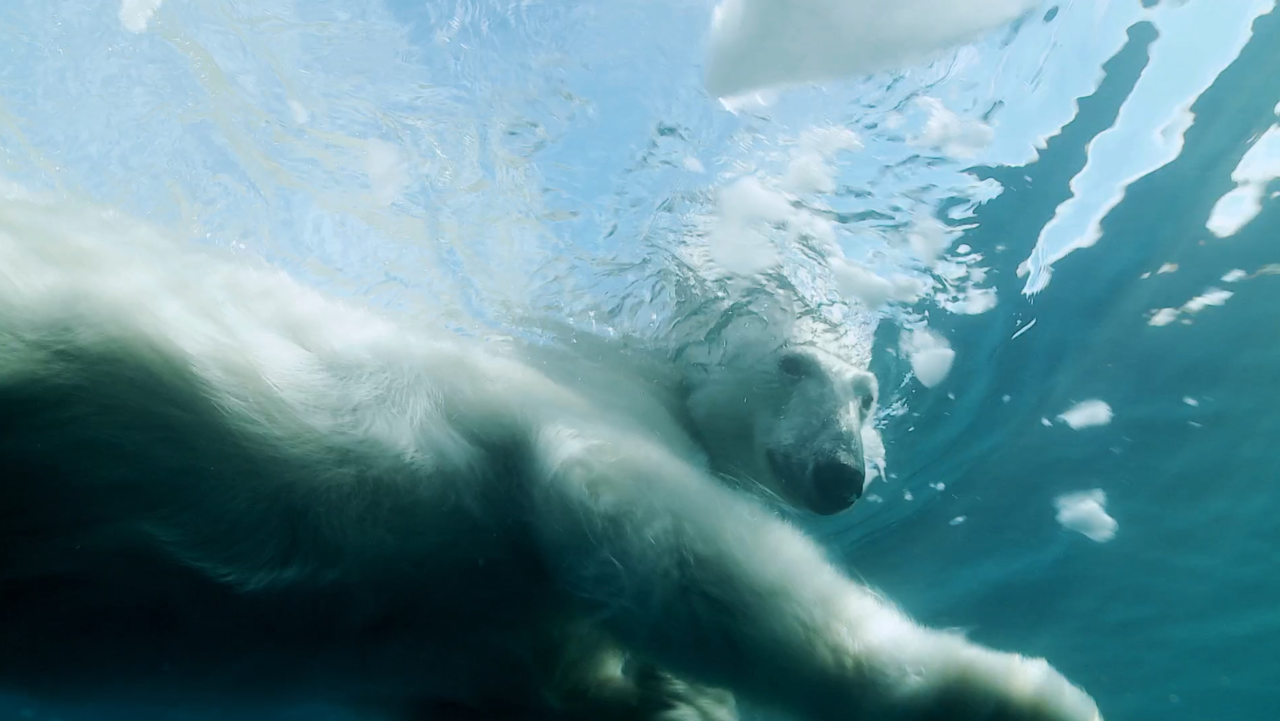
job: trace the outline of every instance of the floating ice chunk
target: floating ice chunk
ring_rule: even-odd
[[[953,518],[949,521],[949,525],[953,526],[957,526],[963,524],[967,520],[966,516],[961,515]]]
[[[945,339],[926,330],[913,330],[909,334],[904,333],[900,341],[901,348],[908,355],[914,374],[921,384],[930,388],[938,385],[947,377],[955,359],[955,352],[949,345]]]
[[[1235,294],[1231,292],[1215,288],[1210,288],[1205,293],[1190,300],[1184,305],[1181,310],[1188,313],[1197,313],[1206,307],[1211,306],[1222,306]]]
[[[1053,423],[1046,417],[1041,417],[1041,425],[1048,427],[1052,427]]]
[[[1148,322],[1149,325],[1158,327],[1168,325],[1174,322],[1180,316],[1180,310],[1173,308],[1161,308],[1155,312]]]
[[[1058,416],[1058,420],[1064,422],[1074,430],[1097,426],[1101,426],[1109,424],[1113,418],[1113,412],[1109,404],[1101,400],[1093,399],[1080,402]]]
[[[962,118],[947,108],[940,100],[929,97],[921,97],[915,102],[929,113],[922,135],[913,140],[915,144],[937,149],[949,156],[965,159],[975,157],[994,140],[994,130],[986,123],[980,120]]]
[[[949,348],[934,348],[915,352],[910,359],[918,380],[927,387],[934,387],[943,381],[948,374],[954,361],[955,351]]]
[[[1161,308],[1149,319],[1148,324],[1154,326],[1163,326],[1171,324],[1184,313],[1191,314],[1197,313],[1209,306],[1222,306],[1235,294],[1231,292],[1216,288],[1209,288],[1204,294],[1194,297],[1179,308]],[[1230,271],[1222,280],[1229,282],[1234,282],[1246,276],[1243,271]],[[1190,319],[1183,322],[1190,323]]]
[[[397,199],[409,180],[408,167],[399,149],[393,144],[377,139],[371,139],[366,142],[365,153],[365,169],[376,202],[383,206],[389,206]]]
[[[1241,269],[1234,269],[1222,276],[1221,281],[1227,283],[1233,283],[1248,278],[1248,273]]]
[[[1194,407],[1198,407],[1200,405],[1199,401],[1191,397],[1184,397],[1183,402],[1187,405]]]
[[[145,31],[151,18],[161,5],[163,0],[122,0],[118,15],[119,20],[126,30],[135,33],[141,33]]]
[[[714,9],[705,78],[706,89],[715,97],[735,96],[763,88],[799,84],[873,72],[925,58],[932,53],[976,38],[986,31],[1010,22],[1035,5],[1039,0],[724,0]]]
[[[1105,511],[1106,493],[1098,488],[1088,491],[1065,494],[1055,498],[1054,503],[1057,510],[1056,521],[1065,528],[1082,534],[1094,541],[1100,543],[1108,542],[1114,538],[1118,529],[1118,522]]]
[[[1221,197],[1212,210],[1206,226],[1216,237],[1224,238],[1233,235],[1255,218],[1262,209],[1262,202],[1267,186],[1272,179],[1280,178],[1280,125],[1274,125],[1261,135],[1251,148],[1244,155],[1232,174],[1232,179],[1238,186]]]
[[[1234,235],[1260,213],[1262,209],[1265,186],[1257,183],[1246,183],[1235,188],[1225,194],[1216,202],[1206,223],[1206,228],[1217,237],[1224,238]]]

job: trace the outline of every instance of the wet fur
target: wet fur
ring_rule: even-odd
[[[301,287],[274,270],[187,252],[126,221],[97,213],[4,202],[0,207],[0,634],[0,687],[39,696],[182,706],[218,699],[254,705],[324,700],[392,718],[731,719],[732,693],[805,719],[1092,721],[1093,702],[1043,662],[987,650],[954,635],[924,629],[830,563],[810,539],[708,473],[703,443],[660,401],[637,416],[605,401],[608,389],[542,373],[532,360],[444,337],[424,336]]]

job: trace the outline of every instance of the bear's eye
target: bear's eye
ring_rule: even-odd
[[[870,412],[874,402],[873,396],[869,394],[864,394],[861,400],[861,409],[864,414]]]
[[[788,376],[795,378],[803,378],[809,376],[812,370],[812,364],[809,359],[804,356],[797,354],[787,354],[780,359],[779,364],[779,369]]]

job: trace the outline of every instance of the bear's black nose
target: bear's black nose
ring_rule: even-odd
[[[823,515],[830,515],[847,509],[863,494],[865,480],[865,472],[862,466],[834,459],[817,461],[810,472],[810,507],[814,512]]]

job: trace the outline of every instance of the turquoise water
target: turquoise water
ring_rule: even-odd
[[[1142,313],[1199,293],[1232,268],[1256,268],[1275,261],[1280,214],[1274,201],[1228,242],[1211,237],[1203,227],[1217,198],[1232,188],[1231,171],[1259,133],[1273,123],[1280,79],[1259,69],[1280,67],[1280,16],[1260,18],[1253,41],[1192,106],[1197,118],[1176,161],[1128,185],[1125,201],[1106,216],[1098,248],[1063,262],[1053,285],[1036,299],[1003,304],[990,314],[956,325],[960,358],[948,381],[965,389],[954,402],[936,397],[915,405],[914,433],[900,435],[896,451],[913,459],[911,475],[945,481],[956,490],[848,551],[859,568],[935,622],[974,627],[973,636],[999,644],[1027,644],[1057,661],[1092,691],[1110,718],[1268,719],[1280,710],[1280,660],[1272,651],[1280,635],[1275,567],[1280,558],[1275,481],[1280,475],[1275,446],[1280,430],[1277,414],[1280,285],[1265,277],[1240,287],[1225,307],[1186,326],[1150,327]],[[978,249],[1007,241],[1007,255],[1023,258],[1037,229],[1067,195],[1067,181],[1085,162],[1084,146],[1111,123],[1146,61],[1151,32],[1137,28],[1079,114],[1030,166],[980,170],[1014,190],[979,209],[980,228],[965,237]],[[1114,542],[1097,546],[1048,524],[1051,495],[1083,486],[1103,488],[1120,527]],[[1038,417],[1082,397],[1106,398],[1117,413],[1111,425],[1072,434],[1037,424]],[[1178,272],[1140,281],[1139,276],[1165,263],[1178,263]],[[1038,326],[1010,341],[1017,320],[1033,319]],[[970,521],[953,529],[945,519],[966,514]]]
[[[444,322],[468,334],[502,330],[511,307],[535,307],[608,330],[668,335],[698,294],[724,291],[694,253],[715,213],[716,190],[747,174],[783,178],[803,130],[831,126],[856,131],[864,147],[830,155],[836,187],[798,198],[807,213],[829,220],[844,255],[883,272],[937,279],[949,268],[923,266],[902,249],[920,217],[957,229],[945,259],[972,258],[998,302],[976,315],[948,311],[946,293],[879,310],[871,363],[881,382],[887,474],[851,514],[813,526],[855,570],[931,625],[964,627],[977,641],[1045,656],[1096,696],[1108,719],[1264,720],[1280,717],[1280,459],[1280,273],[1279,155],[1263,135],[1280,121],[1280,14],[1271,2],[1071,1],[922,67],[814,88],[797,88],[731,113],[699,89],[700,50],[711,3],[689,0],[605,4],[516,2],[400,3],[169,1],[136,33],[123,29],[116,3],[10,1],[0,11],[0,190],[107,204],[192,240],[260,253],[330,292],[359,295],[419,322]],[[949,375],[930,389],[912,377],[899,332],[925,323],[957,352]],[[1116,535],[1100,543],[1056,521],[1055,498],[1100,489]],[[968,127],[990,130],[929,147],[919,97],[937,98]],[[786,277],[823,309],[841,288],[801,253],[785,255]],[[126,710],[62,708],[15,699],[0,708],[0,718],[133,718]],[[1091,398],[1105,401],[1115,414],[1108,424],[1074,430],[1057,415]],[[1222,303],[1159,318],[1213,288],[1232,292]],[[1260,199],[1254,218],[1240,200],[1239,185]]]

